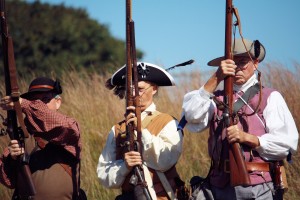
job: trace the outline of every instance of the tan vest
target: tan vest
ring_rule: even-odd
[[[153,135],[157,136],[160,132],[170,121],[174,120],[174,118],[166,113],[161,113],[156,111],[149,115],[142,121],[142,126],[144,129],[147,128],[149,132]],[[122,144],[126,141],[126,137],[121,137],[122,133],[125,134],[126,127],[125,120],[115,125],[116,149],[116,159],[123,159],[124,153],[126,152],[126,148],[124,148]],[[149,168],[150,174],[152,178],[155,191],[157,195],[158,199],[168,199],[166,194],[160,181],[154,169]],[[175,192],[177,188],[174,178],[179,177],[178,173],[177,173],[175,165],[168,170],[169,171],[164,172],[172,187]],[[133,190],[133,186],[128,182],[132,174],[131,172],[126,178],[122,186],[122,192],[129,192]]]

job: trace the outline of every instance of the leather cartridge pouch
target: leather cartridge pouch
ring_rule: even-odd
[[[271,164],[271,172],[274,185],[274,189],[276,190],[281,189],[285,191],[283,192],[287,192],[288,190],[288,185],[287,181],[285,168],[284,166],[284,162],[282,161],[276,161]]]

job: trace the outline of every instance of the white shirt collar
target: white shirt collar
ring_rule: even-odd
[[[234,91],[242,91],[244,92],[249,88],[254,85],[258,82],[257,77],[256,73],[255,75],[254,73],[253,75],[247,82],[242,85],[235,85],[234,83],[233,87]]]
[[[155,111],[156,111],[156,106],[153,101],[150,105],[150,106],[147,107],[141,114],[141,119],[143,120],[146,116]]]

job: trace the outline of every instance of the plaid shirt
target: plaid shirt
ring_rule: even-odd
[[[71,153],[75,158],[80,159],[81,144],[80,135],[80,131],[79,126],[75,119],[66,116],[56,111],[50,110],[41,100],[29,101],[23,98],[21,103],[22,111],[26,117],[24,120],[26,126],[29,133],[35,136],[35,137],[39,137],[53,144],[61,146],[67,151]],[[9,160],[11,160],[8,149],[6,148],[3,153],[2,157],[0,159],[0,182],[9,188],[13,188],[14,183],[9,179],[11,172],[7,166]]]

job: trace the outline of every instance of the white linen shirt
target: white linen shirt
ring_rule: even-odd
[[[157,136],[153,135],[146,129],[142,130],[143,156],[143,162],[146,180],[151,194],[152,198],[156,199],[155,191],[153,189],[153,185],[147,166],[151,168],[162,172],[166,171],[176,164],[180,156],[182,151],[183,139],[183,135],[181,131],[177,131],[177,127],[178,123],[176,120],[172,120],[165,126]],[[116,160],[116,150],[115,127],[113,126],[108,136],[105,147],[101,153],[97,167],[97,171],[98,177],[100,181],[105,187],[110,188],[121,188],[122,185],[126,177],[130,172],[127,168],[123,159],[119,160]],[[156,106],[153,102],[146,110],[141,113],[141,119],[143,120],[150,113],[156,111]]]
[[[298,132],[293,118],[289,110],[285,101],[280,93],[274,90],[267,99],[267,104],[263,112],[263,115],[266,122],[266,127],[267,133],[259,137],[260,146],[255,149],[261,157],[267,160],[282,160],[288,155],[289,151],[294,155],[296,151],[298,142]],[[212,98],[214,95],[206,91],[203,86],[199,89],[188,93],[184,96],[182,108],[183,110],[182,114],[188,122],[187,125],[188,130],[192,132],[200,132],[209,126],[210,120],[212,119],[216,105]],[[234,84],[234,91],[245,91],[250,87],[258,82],[255,73],[246,83],[240,86]]]

